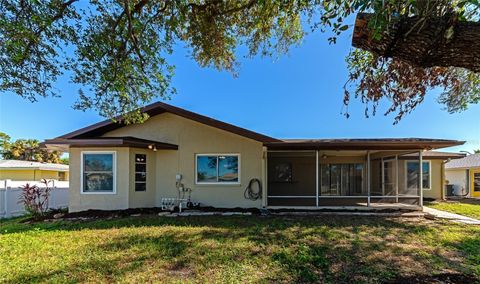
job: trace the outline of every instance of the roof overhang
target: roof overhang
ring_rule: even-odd
[[[431,151],[427,151],[422,155],[424,159],[435,160],[443,160],[460,159],[465,157],[465,154],[460,153],[442,152]],[[409,154],[399,157],[399,159],[407,159],[414,158],[418,156],[418,152],[413,154]]]
[[[461,145],[465,143],[464,141],[437,139],[409,138],[388,138],[384,139],[330,139],[308,140],[284,140],[281,142],[269,142],[263,144],[270,150],[431,150]]]
[[[157,141],[137,138],[135,137],[100,137],[96,138],[80,138],[74,139],[58,138],[47,140],[41,144],[49,149],[54,150],[66,151],[70,147],[130,147],[139,148],[173,150],[178,150],[178,145]]]

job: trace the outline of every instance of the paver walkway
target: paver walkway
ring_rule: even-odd
[[[423,210],[425,213],[430,214],[438,218],[442,219],[446,219],[454,222],[467,224],[480,225],[480,220],[469,217],[462,215],[448,212],[428,207],[425,206]]]

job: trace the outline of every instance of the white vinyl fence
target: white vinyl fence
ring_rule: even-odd
[[[46,187],[43,183],[35,181],[22,181],[0,180],[0,218],[5,218],[22,215],[26,213],[25,209],[22,203],[19,203],[22,193],[22,187],[28,183],[31,185],[36,185],[39,187]],[[48,203],[48,207],[52,209],[64,208],[68,207],[69,187],[69,181],[60,181],[54,180],[48,185],[54,188],[50,191],[50,195]]]

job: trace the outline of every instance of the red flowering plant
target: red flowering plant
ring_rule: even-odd
[[[26,210],[35,217],[44,216],[48,209],[48,203],[50,192],[53,188],[49,186],[51,181],[44,179],[43,178],[41,182],[46,186],[42,187],[38,187],[37,185],[31,185],[28,183],[22,187],[22,194],[18,203],[23,204]]]

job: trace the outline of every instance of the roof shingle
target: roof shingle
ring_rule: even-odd
[[[68,165],[51,163],[45,163],[32,161],[14,160],[0,160],[0,169],[32,169],[45,170],[62,171],[66,171],[70,170]]]
[[[467,168],[471,168],[480,167],[480,154],[473,154],[465,157],[461,159],[456,159],[449,162],[445,164],[445,168],[448,169]]]

